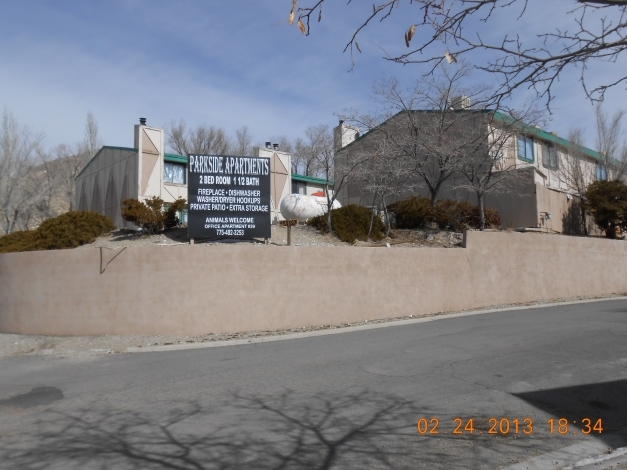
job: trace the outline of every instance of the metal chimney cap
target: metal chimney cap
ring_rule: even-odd
[[[277,143],[275,143],[272,145],[274,150],[277,150],[279,148],[279,144]]]
[[[340,127],[344,122],[344,120],[340,119],[339,122]]]
[[[144,118],[140,117],[139,119],[140,125],[146,125],[146,118]]]
[[[271,144],[272,146],[271,142],[267,141],[265,143],[266,148],[271,148]]]

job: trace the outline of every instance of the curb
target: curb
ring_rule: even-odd
[[[268,336],[244,339],[180,344],[146,347],[129,347],[122,353],[151,352],[172,351],[242,345],[247,344],[254,344],[313,337],[347,333],[383,328],[410,325],[440,320],[493,313],[506,312],[539,308],[555,307],[616,300],[627,300],[627,296],[612,297],[559,302],[480,310],[437,315],[413,319],[392,321],[367,325],[362,325],[327,329],[308,332]]]

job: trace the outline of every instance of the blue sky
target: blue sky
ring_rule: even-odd
[[[35,131],[45,133],[45,147],[81,141],[87,112],[92,111],[99,125],[100,135],[105,145],[132,146],[133,126],[140,117],[147,117],[149,125],[162,126],[174,120],[185,119],[189,125],[207,124],[222,127],[233,136],[235,129],[247,124],[255,142],[262,142],[274,135],[300,136],[308,125],[338,123],[336,114],[347,108],[373,109],[371,90],[374,79],[396,76],[406,86],[425,70],[415,65],[403,66],[382,60],[382,48],[396,54],[406,50],[402,36],[409,25],[419,22],[419,10],[407,3],[382,24],[376,23],[361,34],[359,41],[363,54],[357,54],[352,72],[350,54],[341,52],[353,31],[371,7],[366,3],[328,0],[321,23],[317,23],[309,37],[302,36],[296,27],[286,23],[292,0],[105,0],[30,0],[17,2],[3,1],[0,29],[3,37],[0,52],[0,107],[13,113],[18,120]],[[578,83],[578,70],[572,70],[556,85],[552,119],[546,127],[565,136],[572,125],[585,127],[588,146],[594,146],[594,111]],[[518,11],[511,9],[499,13],[501,19],[484,35],[497,38],[505,32],[533,33],[571,24],[565,12],[573,8],[573,0],[553,0],[549,2],[533,2],[525,16],[517,20]],[[609,92],[605,107],[611,112],[627,102],[624,85]],[[590,70],[601,77],[608,70],[625,69],[626,61]],[[515,98],[521,102],[527,97],[523,91]],[[473,80],[490,81],[489,77],[474,76]]]

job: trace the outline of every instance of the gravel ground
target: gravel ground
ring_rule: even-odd
[[[51,355],[59,357],[86,357],[129,352],[129,348],[137,348],[235,340],[265,337],[332,329],[338,329],[355,326],[384,323],[427,317],[445,315],[460,312],[439,312],[439,313],[382,319],[375,319],[362,322],[346,324],[325,325],[270,331],[255,331],[187,336],[164,335],[152,336],[130,335],[86,336],[51,336],[6,334],[0,333],[0,357],[27,355]],[[530,306],[556,302],[594,299],[600,297],[587,297],[581,296],[571,298],[540,300],[536,302],[521,304],[497,305],[488,308],[506,308],[526,305]],[[620,297],[620,295],[602,297]],[[485,308],[474,310],[485,310]]]
[[[394,230],[391,238],[374,243],[358,241],[351,245],[342,241],[334,235],[320,233],[317,229],[303,224],[298,225],[292,228],[292,246],[324,246],[387,247],[386,243],[392,248],[451,247],[459,247],[464,235],[458,232],[442,231],[435,229],[401,230]],[[107,236],[99,238],[93,243],[78,248],[96,247],[117,248],[127,246],[142,246],[157,245],[161,246],[189,244],[185,227],[171,230],[163,234],[143,236],[137,232],[125,230],[116,231]],[[235,244],[252,244],[260,246],[264,245],[263,240],[226,240],[217,241],[201,240],[196,241],[197,246],[225,246]],[[272,246],[287,246],[287,227],[272,225],[272,236],[268,243]]]

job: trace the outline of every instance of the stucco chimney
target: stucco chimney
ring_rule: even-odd
[[[354,141],[359,137],[359,130],[356,128],[351,126],[345,125],[343,120],[339,120],[339,125],[333,129],[334,143],[334,151],[337,152],[347,145]]]
[[[460,95],[462,96],[453,97],[451,101],[451,107],[455,110],[459,110],[470,109],[471,105],[471,101],[469,97],[464,95]]]

